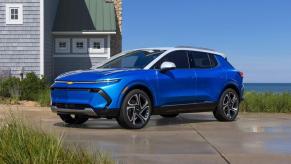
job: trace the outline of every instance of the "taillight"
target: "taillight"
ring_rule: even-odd
[[[239,73],[242,79],[244,77],[244,73],[240,71],[239,72]]]

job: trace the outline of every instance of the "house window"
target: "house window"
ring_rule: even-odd
[[[77,41],[76,46],[78,49],[83,49],[84,45],[84,43],[82,42],[78,42]]]
[[[68,38],[56,38],[55,41],[55,53],[70,53],[70,39]]]
[[[20,9],[16,8],[10,8],[10,12],[11,20],[18,20],[18,10]]]
[[[63,49],[66,48],[67,45],[66,42],[59,42],[59,48]]]
[[[6,24],[23,24],[23,5],[21,4],[6,4]]]
[[[104,38],[91,38],[90,41],[89,53],[91,54],[104,53],[105,53],[104,40]]]
[[[73,53],[86,53],[88,52],[87,47],[87,39],[85,38],[73,38],[72,45],[73,43]]]
[[[100,42],[93,42],[93,48],[96,49],[101,49],[101,45]]]

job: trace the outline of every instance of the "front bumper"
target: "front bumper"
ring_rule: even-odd
[[[77,109],[71,109],[63,108],[59,108],[56,106],[52,106],[51,108],[52,112],[60,114],[76,114],[89,116],[96,117],[98,116],[97,113],[96,114],[92,108],[85,108],[81,110]]]
[[[91,117],[115,117],[119,115],[119,108],[108,108],[112,103],[112,99],[104,90],[99,88],[95,86],[79,86],[81,85],[75,86],[53,85],[51,88],[51,108],[52,112],[59,114],[74,114],[85,115]]]
[[[94,118],[104,117],[107,118],[113,118],[118,116],[119,115],[119,111],[118,109],[112,110],[108,109],[102,110],[95,110],[92,108],[86,108],[79,110],[81,109],[76,109],[60,108],[56,106],[51,106],[51,111],[58,114],[72,114],[83,115]]]
[[[85,109],[89,109],[89,108],[93,110],[108,109],[112,101],[111,99],[104,91],[100,89],[88,88],[70,88],[58,87],[54,87],[52,88],[51,89],[51,93],[52,103],[51,105],[61,109],[63,108],[66,109],[74,109],[76,106],[78,110],[80,109],[84,110]]]

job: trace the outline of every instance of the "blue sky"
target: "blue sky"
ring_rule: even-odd
[[[291,82],[291,0],[193,0],[123,0],[123,49],[126,50],[135,48],[186,45],[212,48],[224,53],[228,56],[229,61],[237,68],[245,73],[245,82]]]

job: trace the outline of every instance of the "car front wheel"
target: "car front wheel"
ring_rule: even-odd
[[[213,113],[215,118],[220,121],[234,121],[236,118],[238,114],[239,110],[239,105],[240,101],[238,95],[236,91],[230,88],[224,91],[221,96],[220,99],[219,103],[216,109]]]
[[[118,123],[123,127],[129,129],[140,129],[147,125],[147,124],[150,119],[152,109],[152,105],[151,101],[149,97],[144,91],[137,89],[130,91],[125,97],[123,101],[123,102],[119,117],[117,119]]]

